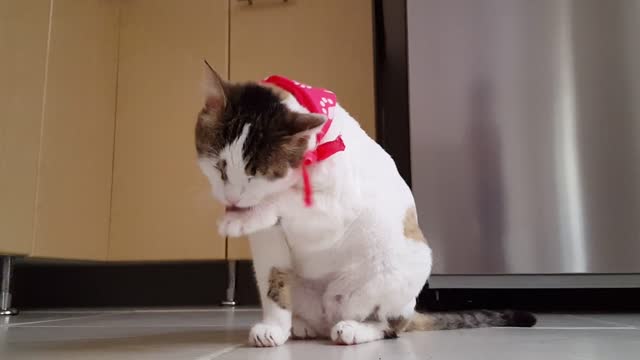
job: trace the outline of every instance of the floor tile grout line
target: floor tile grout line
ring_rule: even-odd
[[[586,315],[578,315],[568,314],[568,316],[573,317],[579,319],[594,321],[604,324],[619,326],[630,327],[637,328],[636,326],[619,322],[609,321],[600,319]]]
[[[231,313],[236,312],[258,312],[262,310],[255,308],[235,309],[231,309],[219,308],[221,309],[216,309],[182,310],[177,309],[169,310],[156,310],[152,309],[146,310],[143,309],[139,310],[133,310],[133,312],[140,313],[169,313],[192,312],[227,312]]]
[[[168,327],[177,328],[224,328],[229,329],[228,325],[209,324],[186,324],[182,325],[170,324],[142,325],[132,325],[113,323],[115,324],[95,325],[57,325],[41,324],[37,322],[30,323],[23,323],[12,325],[17,326],[45,328],[164,328]],[[520,331],[551,330],[636,330],[640,330],[633,326],[610,326],[606,327],[590,326],[537,326],[532,328],[504,327],[494,327],[493,329],[504,329]],[[250,326],[244,327],[238,326],[232,330],[249,330]],[[58,320],[67,320],[84,319],[87,317],[72,317],[74,318],[60,319]],[[57,320],[48,320],[51,321],[59,321]]]
[[[34,321],[18,323],[11,323],[3,325],[0,325],[0,327],[20,327],[20,326],[36,324],[53,322],[58,321],[72,320],[79,319],[85,319],[99,317],[105,317],[113,314],[92,314],[94,315],[78,316],[52,319],[46,320]]]
[[[20,314],[84,314],[82,313],[90,314],[94,314],[98,313],[102,314],[123,313],[128,313],[133,311],[131,310],[114,310],[92,309],[87,310],[29,310],[21,311]]]
[[[259,312],[260,308],[244,308],[236,309],[221,308],[217,309],[139,309],[117,310],[80,310],[76,311],[72,310],[62,310],[58,311],[54,310],[43,310],[23,311],[23,313],[40,314],[56,313],[61,314],[75,314],[87,312],[96,312],[116,314],[131,313],[170,313],[193,312],[199,313],[200,312]]]
[[[535,327],[528,329],[524,329],[533,331],[538,330],[599,330],[627,330],[636,331],[640,330],[634,327],[630,326],[619,326],[615,327],[611,326],[607,327],[575,327],[568,326],[564,327],[557,326],[553,327]]]
[[[214,352],[210,354],[199,357],[194,360],[212,360],[220,357],[226,354],[228,354],[245,345],[243,344],[237,344],[227,348]]]
[[[174,328],[215,328],[217,329],[222,328],[229,329],[228,325],[193,325],[187,324],[183,325],[169,324],[147,325],[128,325],[122,324],[100,325],[42,325],[34,324],[36,325],[26,324],[29,326],[23,326],[30,328],[97,328],[165,328],[169,327]],[[238,328],[232,330],[247,330],[251,327],[247,327],[245,328]]]

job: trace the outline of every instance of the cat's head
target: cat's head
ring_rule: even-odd
[[[296,170],[301,164],[303,155],[309,146],[310,134],[324,123],[325,117],[313,114],[303,114],[291,111],[282,103],[284,97],[273,89],[256,83],[236,84],[227,83],[206,63],[204,81],[204,106],[198,116],[195,132],[195,141],[200,167],[210,182],[214,196],[230,210],[240,210],[253,207],[261,202],[265,197],[288,189],[298,180]]]

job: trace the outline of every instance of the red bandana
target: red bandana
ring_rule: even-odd
[[[311,113],[322,114],[327,116],[327,120],[316,136],[316,149],[307,151],[303,156],[302,169],[304,185],[304,201],[306,206],[310,206],[313,204],[312,193],[312,187],[307,167],[315,163],[323,160],[345,149],[344,143],[340,135],[334,140],[322,143],[321,142],[328,131],[334,118],[335,107],[337,103],[337,99],[335,94],[328,90],[320,88],[316,88],[279,76],[271,76],[263,81],[272,84],[287,91],[293,95],[299,103],[303,106]]]

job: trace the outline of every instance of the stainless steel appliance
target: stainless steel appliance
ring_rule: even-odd
[[[504,275],[640,274],[640,0],[407,0],[411,159],[412,182],[422,225],[435,252],[435,275],[449,275],[455,286],[483,286],[479,283],[451,275],[491,275],[493,287],[505,282],[514,286],[548,286],[550,282],[531,276],[522,281],[498,277]],[[623,286],[640,286],[639,276],[626,275],[615,277],[565,278],[561,283],[580,286],[605,286],[618,282]],[[434,284],[446,278],[434,277]]]

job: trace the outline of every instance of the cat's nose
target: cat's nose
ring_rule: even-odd
[[[226,200],[228,205],[232,206],[236,206],[239,202],[240,201],[239,197],[233,196],[226,196]]]
[[[240,202],[242,198],[243,190],[241,187],[231,186],[225,189],[225,201],[226,199],[228,205],[232,206],[236,205]]]

